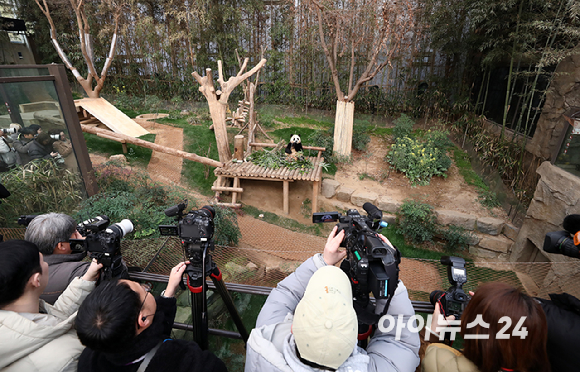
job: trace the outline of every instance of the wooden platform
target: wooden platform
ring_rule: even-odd
[[[283,184],[283,209],[285,214],[289,214],[289,183],[296,181],[304,181],[313,182],[312,209],[313,213],[317,211],[317,203],[322,171],[321,165],[325,159],[319,156],[309,158],[313,165],[313,168],[303,169],[290,169],[283,167],[276,169],[262,167],[250,162],[242,162],[230,161],[223,167],[215,168],[214,173],[218,178],[215,185],[211,190],[216,191],[216,197],[221,192],[228,191],[232,192],[232,205],[236,205],[238,193],[243,193],[243,188],[240,187],[240,179],[249,179],[271,181],[281,181]],[[229,178],[233,178],[233,187],[225,186]]]
[[[75,106],[85,120],[81,120],[81,124],[102,124],[114,132],[124,134],[136,138],[149,133],[149,132],[103,98],[92,99],[88,98],[85,98],[80,100],[75,100]]]

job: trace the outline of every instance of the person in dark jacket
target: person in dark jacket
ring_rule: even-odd
[[[25,235],[25,240],[35,243],[43,255],[50,268],[49,274],[50,280],[41,297],[41,298],[52,305],[75,277],[84,275],[91,263],[82,261],[86,256],[86,252],[73,252],[71,248],[70,239],[84,239],[76,230],[76,224],[73,218],[65,214],[57,213],[48,213],[34,218],[28,226]],[[124,265],[119,277],[128,277],[127,269]]]
[[[192,372],[201,371],[216,372],[227,371],[225,364],[211,352],[203,350],[193,341],[169,339],[177,307],[174,295],[187,265],[183,262],[173,268],[170,274],[167,288],[157,299],[149,295],[150,288],[128,280],[113,280],[102,283],[85,301],[80,308],[76,320],[77,333],[81,341],[86,347],[79,360],[78,371],[89,372],[114,372],[153,371]]]
[[[38,159],[51,159],[56,157],[59,154],[53,150],[52,146],[53,140],[48,133],[40,133],[32,142],[28,150],[28,154],[31,160]]]
[[[14,148],[17,152],[19,156],[18,164],[23,165],[27,164],[30,160],[30,156],[28,155],[28,151],[34,140],[35,131],[29,127],[25,127],[20,129],[20,133],[17,139],[13,143]]]

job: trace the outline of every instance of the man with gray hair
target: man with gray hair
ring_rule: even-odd
[[[40,298],[53,305],[56,300],[63,292],[74,278],[83,276],[90,266],[90,262],[82,261],[86,256],[86,252],[72,252],[70,239],[85,239],[76,229],[77,225],[73,218],[65,214],[59,213],[48,213],[34,218],[28,226],[25,235],[24,239],[37,245],[49,267],[49,283]],[[119,276],[123,278],[128,278],[127,269],[123,263],[123,268]]]

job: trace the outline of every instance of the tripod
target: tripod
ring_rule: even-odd
[[[191,294],[193,333],[194,339],[203,350],[208,350],[208,322],[207,299],[206,295],[207,289],[206,277],[210,277],[227,308],[231,318],[234,322],[245,344],[249,336],[246,330],[222,278],[222,274],[209,253],[208,249],[213,243],[205,241],[198,246],[192,243],[184,243],[185,252],[194,254],[188,254],[190,262],[187,266],[185,271],[187,275],[187,285]]]

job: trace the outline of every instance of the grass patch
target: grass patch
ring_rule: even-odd
[[[489,189],[482,179],[472,168],[469,155],[464,151],[456,146],[453,150],[454,161],[459,170],[459,172],[463,177],[467,184],[472,185],[485,190]]]
[[[86,133],[83,133],[89,153],[98,153],[105,154],[109,156],[119,154],[123,154],[122,145],[120,142],[115,141],[103,138],[96,135],[84,132]],[[123,155],[125,155],[130,165],[135,166],[133,165],[147,166],[151,158],[152,150],[150,149],[131,144],[127,144],[128,153]],[[153,143],[155,142],[155,134],[147,134],[138,138]]]
[[[200,156],[207,157],[215,160],[219,160],[219,156],[214,132],[209,130],[209,125],[189,125],[186,118],[171,119],[169,118],[159,119],[158,122],[178,127],[183,129],[184,141],[184,151],[197,154]],[[213,172],[213,167],[208,166],[200,163],[184,159],[183,164],[182,175],[185,179],[188,185],[204,195],[212,195],[211,188],[216,178]]]
[[[325,237],[326,235],[322,230],[320,224],[315,224],[310,226],[302,224],[292,219],[282,217],[270,212],[266,212],[262,211],[255,207],[248,205],[244,205],[242,210],[249,215],[274,225],[282,227],[292,231],[310,234],[313,235]],[[258,216],[263,213],[264,217],[262,219]]]
[[[377,126],[367,129],[367,133],[378,137],[383,137],[392,136],[393,134],[393,128],[388,128],[376,127]]]
[[[287,117],[276,117],[276,120],[289,125],[298,126],[303,129],[305,125],[309,127],[313,126],[321,128],[328,128],[333,126],[334,122],[327,120],[319,120],[307,117],[291,117],[285,116]]]
[[[453,150],[454,161],[459,170],[459,172],[463,177],[467,184],[475,186],[478,190],[478,201],[484,206],[490,209],[501,205],[496,193],[490,190],[489,186],[485,184],[483,180],[472,168],[469,155],[464,151],[458,147],[454,147]]]

